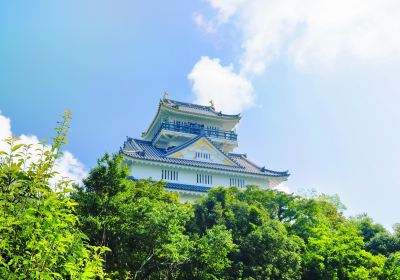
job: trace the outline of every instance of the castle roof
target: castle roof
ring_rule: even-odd
[[[168,189],[170,189],[180,191],[190,191],[194,192],[207,193],[211,188],[211,187],[196,185],[183,184],[179,183],[171,182],[165,182],[166,185],[164,186]],[[134,181],[138,181],[138,179],[132,176],[130,176],[127,178]]]
[[[240,118],[240,114],[223,114],[221,111],[219,112],[216,111],[213,106],[208,106],[177,101],[165,98],[160,100],[160,104],[162,104],[168,107],[184,112],[192,113],[210,116],[216,117],[229,118]]]
[[[163,121],[161,119],[170,114],[175,115],[185,116],[191,118],[202,119],[203,123],[211,120],[221,122],[226,126],[225,130],[230,130],[241,120],[240,114],[225,114],[221,112],[216,111],[213,105],[208,106],[202,105],[183,102],[170,99],[165,96],[160,100],[157,112],[146,132],[143,132],[142,136],[147,140],[151,140],[157,132],[159,128],[159,123]]]
[[[171,148],[167,150],[164,156],[168,156],[173,154],[184,149],[185,148],[191,145],[199,140],[203,138],[212,146],[218,151],[225,156],[226,156],[227,160],[231,161],[234,165],[239,166],[240,166],[235,160],[216,146],[213,143],[205,134],[201,134],[197,136],[188,141],[187,141],[181,145],[177,146],[178,147]]]
[[[227,153],[223,153],[233,162],[237,164],[233,165],[229,165],[200,161],[178,158],[174,158],[168,157],[170,150],[163,149],[153,146],[151,141],[147,141],[138,139],[128,138],[121,149],[121,153],[131,158],[142,160],[164,163],[203,168],[234,172],[271,177],[285,177],[289,176],[288,171],[275,171],[267,169],[264,167],[260,167],[248,160],[246,154]],[[174,149],[175,151],[187,146],[188,142]],[[187,141],[191,143],[197,139]],[[202,138],[207,136],[198,136]]]

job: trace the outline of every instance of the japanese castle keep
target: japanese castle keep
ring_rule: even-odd
[[[210,106],[206,106],[187,103],[172,100],[165,94],[162,100],[160,100],[157,113],[147,130],[142,135],[142,139],[127,138],[121,151],[130,167],[131,178],[137,179],[165,180],[168,191],[179,192],[183,200],[192,199],[199,195],[203,195],[211,188],[221,186],[237,186],[242,188],[248,185],[258,185],[263,188],[274,187],[287,179],[289,175],[287,171],[281,172],[270,170],[264,167],[260,167],[249,160],[245,154],[232,153],[238,145],[238,136],[235,131],[235,127],[241,119],[240,115],[228,115],[216,111],[211,100]]]

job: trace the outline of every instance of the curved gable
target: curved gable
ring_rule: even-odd
[[[225,154],[220,150],[209,140],[206,137],[202,136],[191,140],[181,146],[174,149],[165,155],[168,157],[184,159],[198,161],[214,163],[232,166],[238,165]]]

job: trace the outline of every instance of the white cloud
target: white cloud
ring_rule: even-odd
[[[291,189],[290,188],[287,184],[288,183],[283,182],[281,183],[275,187],[273,188],[276,190],[287,193],[288,194],[292,193]]]
[[[203,14],[195,13],[193,18],[197,25],[209,33],[217,33],[221,25],[226,24],[238,30],[240,35],[236,43],[242,47],[238,59],[241,68],[234,73],[232,65],[222,66],[218,59],[211,60],[207,57],[201,58],[194,67],[188,78],[193,82],[193,90],[196,96],[196,102],[207,103],[209,99],[213,98],[221,109],[231,112],[237,112],[249,107],[253,104],[254,97],[251,81],[253,75],[261,75],[272,61],[282,56],[287,57],[297,69],[308,69],[325,70],[330,69],[337,64],[350,63],[357,60],[371,62],[391,61],[400,58],[400,37],[396,35],[400,30],[400,2],[396,0],[272,0],[207,0],[210,5],[216,12],[216,16],[206,20]]]
[[[81,182],[87,175],[87,171],[85,167],[71,152],[67,151],[65,151],[62,156],[58,159],[57,160],[55,165],[55,169],[59,174],[57,175],[58,179],[65,177],[76,182]]]
[[[400,2],[396,0],[295,0],[207,0],[217,12],[216,17],[209,20],[209,24],[202,16],[201,26],[213,25],[215,29],[219,25],[229,22],[241,32],[242,36],[239,40],[243,50],[240,56],[241,72],[247,75],[262,73],[271,61],[286,54],[298,69],[312,68],[323,69],[329,69],[337,63],[349,62],[349,60],[375,62],[388,61],[400,58],[400,38],[398,34],[400,30]]]
[[[208,1],[214,9],[218,10],[218,14],[217,21],[220,23],[225,23],[230,17],[236,13],[239,7],[245,3],[246,3],[246,0],[208,0]]]
[[[83,164],[71,153],[69,151],[65,151],[62,156],[57,159],[54,167],[54,171],[58,172],[53,181],[54,182],[60,179],[64,178],[68,178],[69,180],[73,180],[78,183],[87,176],[87,171]],[[8,151],[9,149],[8,145],[3,141],[12,135],[11,124],[10,119],[0,114],[0,151]],[[38,138],[34,135],[26,135],[22,134],[17,138],[20,138],[20,143],[29,144],[33,145],[34,147],[39,148],[40,142]],[[33,155],[32,160],[37,159],[38,155]],[[32,147],[32,152],[34,149]]]
[[[0,114],[0,145],[0,151],[4,151],[7,147],[6,143],[3,141],[1,141],[3,139],[5,139],[11,136],[11,124],[10,119]]]
[[[202,29],[209,33],[215,33],[216,31],[216,27],[214,23],[210,21],[204,19],[203,15],[198,13],[196,13],[193,15],[193,19],[198,26]]]
[[[211,59],[205,55],[195,64],[191,72],[188,76],[188,79],[192,81],[192,89],[196,97],[195,103],[208,105],[211,98],[214,102],[216,110],[221,110],[225,113],[230,113],[234,114],[239,113],[253,104],[254,100],[254,96],[252,84],[242,75],[235,73],[232,65],[222,66],[219,59]]]

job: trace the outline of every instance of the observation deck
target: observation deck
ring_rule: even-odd
[[[227,131],[221,130],[217,128],[210,128],[200,124],[195,123],[173,122],[165,121],[160,124],[157,132],[153,138],[152,141],[155,146],[162,148],[168,148],[173,146],[177,146],[190,139],[199,135],[204,135],[206,136],[223,150],[227,152],[231,151],[238,146],[237,139],[237,134],[233,131]]]

